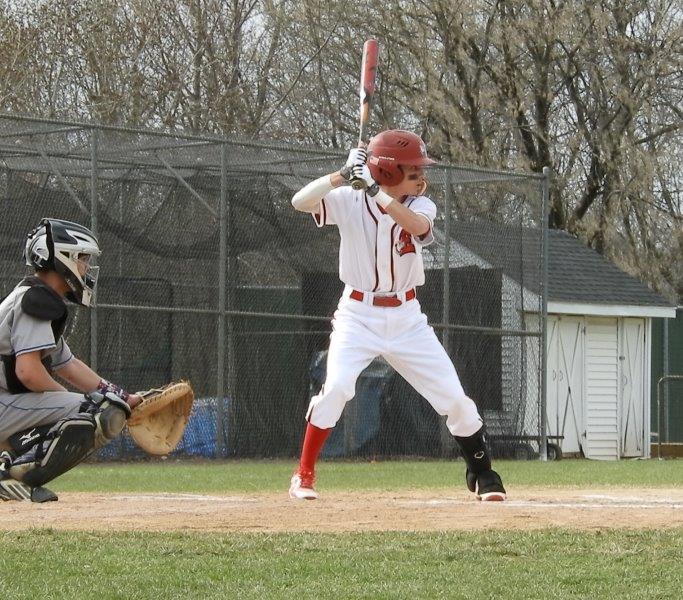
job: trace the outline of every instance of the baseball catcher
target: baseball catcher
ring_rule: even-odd
[[[22,280],[0,304],[0,499],[42,502],[57,499],[56,495],[42,486],[82,462],[92,452],[115,438],[123,429],[134,408],[144,400],[140,394],[131,394],[97,374],[72,353],[64,337],[68,315],[66,300],[89,308],[93,306],[99,269],[96,265],[100,252],[98,241],[90,230],[76,223],[46,217],[28,235],[25,247],[25,262],[35,272]],[[80,392],[70,392],[56,380],[56,376]]]

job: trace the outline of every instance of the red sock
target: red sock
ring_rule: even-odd
[[[320,452],[332,429],[322,429],[315,426],[309,422],[307,426],[304,438],[303,447],[300,462],[300,470],[314,472],[317,459]]]

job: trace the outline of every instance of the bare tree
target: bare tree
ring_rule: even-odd
[[[381,42],[379,89],[373,128],[403,127],[415,130],[428,140],[431,152],[446,162],[538,171],[549,165],[553,172],[549,225],[571,232],[671,297],[681,290],[681,199],[682,13],[677,0],[386,0],[380,3],[301,0],[57,0],[47,3],[0,0],[0,109],[49,116],[96,120],[109,124],[158,126],[343,148],[352,144],[356,136],[358,75],[362,40],[376,36]]]

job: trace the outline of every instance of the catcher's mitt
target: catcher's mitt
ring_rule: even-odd
[[[184,381],[169,384],[157,389],[152,389],[142,392],[138,392],[143,398],[142,402],[132,409],[132,413],[128,420],[128,428],[133,439],[142,449],[151,454],[158,455],[164,455],[170,453],[180,442],[189,419],[194,397],[193,391],[189,383]]]

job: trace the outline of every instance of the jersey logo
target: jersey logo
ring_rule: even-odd
[[[407,231],[401,229],[398,240],[395,245],[396,250],[399,255],[402,256],[409,253],[416,253],[416,249],[411,236]]]

